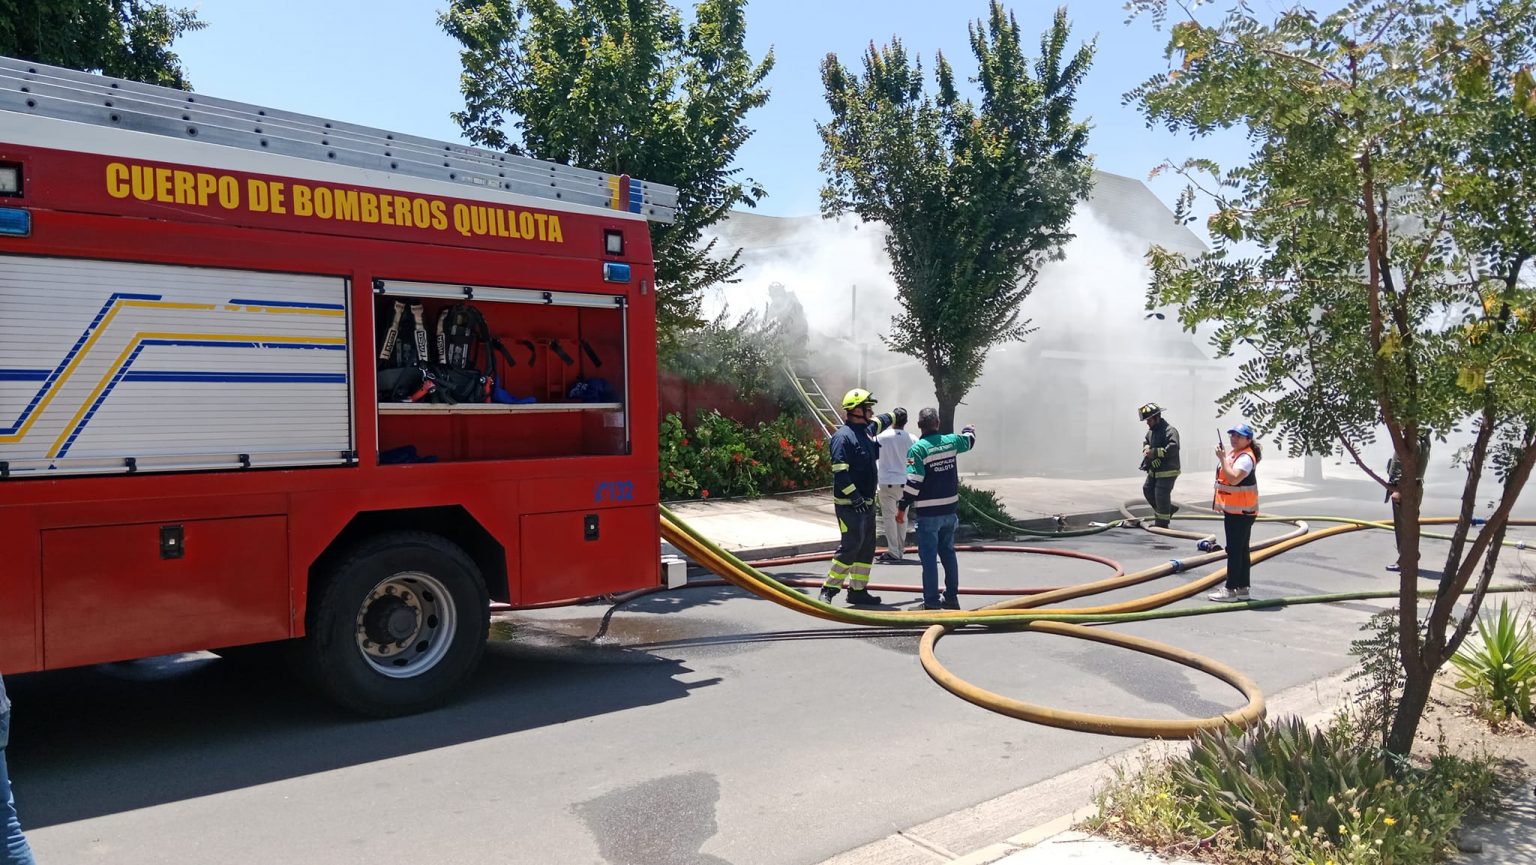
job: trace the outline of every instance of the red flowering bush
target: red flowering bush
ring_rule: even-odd
[[[825,486],[830,483],[830,470],[824,444],[811,425],[788,416],[749,428],[715,411],[700,412],[690,433],[677,413],[667,415],[660,427],[660,480],[662,499],[744,497]]]

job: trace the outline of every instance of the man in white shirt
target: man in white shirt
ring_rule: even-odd
[[[904,561],[906,525],[904,521],[898,522],[899,504],[906,481],[907,455],[915,439],[904,429],[908,418],[904,408],[896,408],[893,413],[894,422],[891,428],[879,434],[876,439],[879,446],[878,465],[878,501],[888,550],[877,559],[883,563],[898,563]]]

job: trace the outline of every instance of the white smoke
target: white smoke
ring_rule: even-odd
[[[987,444],[969,459],[967,470],[1013,475],[1128,476],[1136,474],[1143,428],[1135,409],[1147,400],[1159,402],[1186,439],[1186,469],[1212,468],[1209,444],[1219,424],[1213,401],[1232,384],[1235,364],[1213,361],[1172,318],[1146,318],[1144,295],[1150,277],[1143,259],[1148,243],[1112,229],[1084,205],[1071,223],[1075,239],[1068,244],[1063,261],[1049,262],[1021,312],[1038,329],[1024,341],[992,348],[980,380],[957,411],[957,423],[977,423]],[[776,221],[750,215],[730,221],[721,242],[744,247],[741,282],[716,291],[707,302],[712,312],[727,307],[735,313],[764,308],[770,283],[781,283],[799,298],[811,327],[812,371],[830,395],[859,384],[859,370],[884,407],[903,405],[914,415],[919,407],[936,404],[930,377],[915,359],[888,351],[879,337],[890,334],[892,316],[899,307],[880,228],[848,219],[830,222],[812,218]]]

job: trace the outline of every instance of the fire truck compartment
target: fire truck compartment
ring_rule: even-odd
[[[660,579],[659,547],[655,538],[656,510],[649,507],[598,508],[552,513],[528,514],[521,517],[521,601],[526,604],[605,594],[658,583]],[[637,567],[651,568],[651,572],[643,575],[634,572]],[[641,545],[651,547],[643,554],[636,552]]]
[[[54,529],[41,532],[45,665],[52,668],[82,665],[290,637],[287,517],[274,515]]]
[[[0,461],[12,477],[346,464],[352,450],[346,329],[346,281],[338,278],[127,262],[0,255],[0,425]]]
[[[388,352],[388,339],[411,340],[419,329],[428,342],[428,368],[439,363],[440,315],[456,303],[467,303],[479,312],[499,349],[475,340],[471,368],[484,374],[498,390],[498,401],[451,401],[423,394],[409,400],[379,396],[379,451],[385,462],[445,462],[553,457],[622,455],[630,450],[626,326],[626,311],[621,296],[473,286],[377,281],[374,314],[377,358]],[[390,366],[381,360],[381,374]]]

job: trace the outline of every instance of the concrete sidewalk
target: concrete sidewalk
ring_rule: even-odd
[[[681,518],[726,549],[746,559],[773,558],[834,549],[839,541],[830,491],[820,491],[773,497],[682,502],[670,506]],[[997,492],[1005,507],[1024,527],[1046,532],[1055,528],[1057,516],[1065,520],[1068,527],[1083,528],[1091,522],[1119,519],[1121,502],[1141,499],[1142,476],[1105,479],[1075,479],[970,475],[963,478],[968,485]],[[1265,477],[1265,501],[1278,501],[1308,493],[1311,489],[1297,481],[1278,477]],[[1176,490],[1176,500],[1198,500],[1208,481],[1202,477]]]
[[[1179,744],[1153,742],[959,812],[893,833],[884,839],[827,860],[824,865],[1196,865],[1192,860],[1166,859],[1072,829],[1091,814],[1093,791],[1111,777],[1115,767]],[[833,550],[839,539],[829,490],[763,499],[690,502],[672,506],[680,517],[727,549],[749,560]],[[1070,528],[1119,517],[1120,503],[1140,499],[1142,478],[1076,479],[971,475],[964,480],[973,486],[996,491],[1010,513],[1030,528],[1050,531],[1061,517]],[[1536,865],[1536,801],[1528,785],[1496,822],[1469,828],[1466,846],[1480,849],[1457,860],[1472,865]],[[1285,511],[1288,502],[1298,505],[1334,498],[1352,479],[1335,478],[1315,486],[1302,481],[1301,461],[1273,460],[1264,480],[1264,500]],[[1347,692],[1342,675],[1276,695],[1268,701],[1271,716],[1296,714],[1318,722],[1328,717]],[[1209,478],[1187,477],[1176,491],[1175,500],[1192,502],[1202,497]],[[1379,488],[1359,484],[1345,496],[1369,502]]]
[[[779,557],[835,549],[839,539],[830,491],[821,491],[755,499],[693,501],[670,505],[680,517],[726,549],[748,559]],[[1086,527],[1090,521],[1119,518],[1119,503],[1140,496],[1141,477],[1090,480],[972,475],[965,478],[967,484],[997,492],[1008,511],[1026,527],[1044,531],[1054,529],[1056,516],[1063,516],[1072,527]]]

